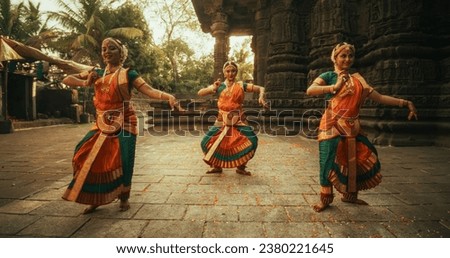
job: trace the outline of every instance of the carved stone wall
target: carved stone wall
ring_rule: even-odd
[[[255,54],[255,83],[266,87],[267,95],[275,111],[291,111],[295,115],[292,120],[301,124],[310,124],[311,119],[309,114],[317,115],[324,105],[323,99],[305,96],[305,90],[314,78],[323,72],[333,69],[330,57],[331,49],[337,44],[344,41],[354,44],[357,50],[354,69],[362,74],[375,89],[382,93],[414,101],[419,112],[419,121],[406,122],[407,110],[394,107],[388,107],[370,102],[365,103],[361,113],[364,128],[373,142],[385,145],[423,145],[432,144],[450,146],[450,63],[450,2],[446,0],[400,0],[396,1],[374,0],[328,0],[324,1],[308,0],[299,1],[289,0],[261,0],[231,1],[192,0],[204,32],[214,34],[217,42],[226,42],[229,36],[246,34],[253,36],[252,48]],[[227,17],[223,22],[229,27],[220,31],[211,26],[217,21],[215,12],[205,13],[204,7],[214,6],[215,10],[223,11]],[[223,44],[218,44],[216,61],[221,63]],[[230,21],[239,21],[239,25]]]
[[[272,1],[270,7],[270,35],[269,33],[270,43],[268,49],[266,76],[264,85],[267,89],[267,97],[270,99],[283,99],[294,94],[306,89],[305,80],[307,73],[308,47],[306,49],[306,36],[301,30],[305,21],[301,14],[299,4],[302,1]]]

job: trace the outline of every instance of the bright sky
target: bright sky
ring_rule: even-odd
[[[214,38],[210,34],[200,33],[193,33],[187,30],[183,32],[182,38],[186,40],[192,49],[196,52],[196,56],[199,57],[202,55],[209,54],[213,53],[214,45]],[[153,32],[153,36],[156,44],[160,44],[162,40],[164,32],[163,25],[161,21],[155,16],[154,16],[152,11],[148,7],[144,12],[144,14],[150,27]],[[43,1],[33,0],[29,0],[34,4],[41,2],[40,7],[41,12],[52,11],[58,11],[59,7],[56,0],[47,0]],[[231,48],[240,46],[245,37],[230,37],[230,46]],[[27,3],[28,0],[11,0],[11,4],[17,4],[23,2]]]

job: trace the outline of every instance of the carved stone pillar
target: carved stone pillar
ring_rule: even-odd
[[[333,64],[330,59],[330,55],[333,47],[337,44],[344,41],[354,44],[353,40],[348,40],[349,38],[353,39],[353,37],[349,37],[349,32],[354,30],[348,21],[354,18],[349,15],[351,8],[347,1],[337,0],[331,0],[327,1],[316,1],[316,2],[312,9],[311,20],[311,46],[310,53],[311,61],[309,65],[308,84],[321,73],[333,69]]]
[[[394,1],[372,0],[369,4],[369,24],[368,43],[360,50],[364,55],[358,58],[358,66],[365,77],[380,93],[410,100],[414,102],[419,111],[421,120],[441,120],[448,119],[448,112],[440,112],[442,105],[441,85],[437,84],[440,80],[440,65],[434,57],[439,54],[433,41],[436,37],[423,27],[423,12],[425,1],[410,0]],[[373,141],[378,144],[402,145],[417,144],[431,144],[432,139],[428,137],[423,138],[415,136],[424,131],[434,135],[435,131],[434,123],[412,122],[406,120],[408,110],[394,107],[388,107],[374,103],[367,103],[364,117],[369,122],[376,122],[373,128]]]
[[[228,57],[229,47],[229,43],[228,30],[229,28],[227,15],[222,12],[218,11],[213,14],[212,18],[211,33],[215,39],[214,52],[214,67],[213,78],[214,82],[217,78],[223,79],[222,68],[223,64],[227,61]]]
[[[264,85],[265,83],[265,77],[267,69],[268,49],[269,44],[270,40],[270,17],[269,0],[259,0],[257,3],[257,9],[255,15],[255,22],[256,32],[253,38],[254,52],[255,53],[254,60],[254,80],[255,84]]]
[[[269,47],[266,83],[267,95],[268,99],[284,99],[293,98],[292,94],[306,88],[306,77],[307,65],[306,54],[302,55],[301,34],[300,36],[301,17],[298,6],[301,1],[273,1],[270,9],[271,15],[270,26],[270,37],[271,41]],[[271,103],[275,106],[282,106],[283,102],[278,104],[276,100]]]

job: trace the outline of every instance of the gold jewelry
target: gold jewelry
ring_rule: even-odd
[[[399,107],[405,107],[408,103],[408,101],[403,99],[400,99],[399,102]]]
[[[336,91],[334,87],[336,85],[332,84],[330,89],[331,89],[330,93],[335,94],[336,94]]]
[[[227,86],[225,90],[223,91],[225,91],[225,95],[227,96],[231,96],[233,90],[236,83],[235,82],[231,82],[233,83],[232,86],[228,86],[228,83],[226,84]]]
[[[113,79],[118,73],[122,67],[120,65],[119,67],[110,78],[107,85],[108,86],[104,86],[104,79],[106,75],[106,71],[108,70],[109,72],[109,70],[105,68],[102,78],[102,86],[100,90],[104,93],[109,93],[110,89],[110,86]]]

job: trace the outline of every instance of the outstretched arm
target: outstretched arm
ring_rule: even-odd
[[[198,93],[199,96],[204,96],[217,93],[218,86],[219,88],[221,82],[220,79],[218,79],[212,84],[206,87],[199,90]]]
[[[98,77],[97,71],[91,70],[90,71],[86,71],[78,74],[74,74],[66,76],[62,81],[65,85],[72,87],[86,87],[91,85]]]
[[[259,98],[258,100],[259,104],[265,108],[268,108],[268,103],[266,102],[265,95],[265,89],[264,87],[253,84],[247,84],[247,90],[245,91],[250,92],[259,93]]]
[[[406,107],[409,109],[408,120],[410,120],[414,117],[417,121],[417,111],[413,103],[413,102],[406,100],[389,96],[387,95],[383,95],[379,93],[375,90],[373,90],[371,94],[367,97],[370,99],[379,103],[386,105],[393,106]]]
[[[152,87],[148,84],[140,77],[137,78],[137,79],[133,81],[133,85],[137,90],[150,98],[154,99],[165,100],[169,101],[169,105],[171,106],[172,110],[176,108],[180,111],[184,111],[184,109],[180,107],[179,103],[173,95],[160,90],[156,89]]]

